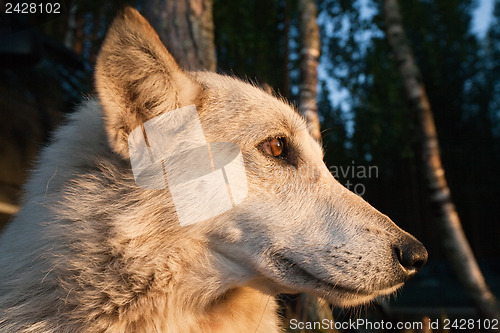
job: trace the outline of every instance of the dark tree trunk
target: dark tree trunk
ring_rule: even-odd
[[[438,138],[435,126],[433,115],[421,77],[421,73],[415,61],[402,25],[402,20],[397,0],[384,0],[384,13],[387,39],[394,54],[398,69],[403,82],[407,97],[413,110],[417,114],[422,134],[421,140],[422,150],[422,156],[426,170],[427,181],[430,192],[430,200],[438,215],[436,221],[439,225],[441,231],[445,253],[451,262],[456,274],[462,283],[467,293],[481,314],[488,318],[499,318],[499,313],[495,298],[489,289],[481,272],[462,228],[460,220],[450,194],[441,161]]]
[[[195,70],[206,70],[215,71],[216,67],[216,62],[214,40],[214,28],[212,14],[213,0],[151,0],[144,2],[144,13],[146,17],[150,22],[157,32],[162,41],[168,48],[176,60],[184,69]]]

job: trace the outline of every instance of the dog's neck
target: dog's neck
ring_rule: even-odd
[[[246,277],[237,273],[232,262],[218,255],[208,252],[206,246],[192,242],[189,249],[171,248],[171,251],[181,251],[175,254],[171,253],[161,257],[166,266],[158,270],[148,292],[134,299],[134,307],[129,306],[125,314],[131,321],[124,331],[147,332],[157,330],[161,332],[244,332],[253,326],[255,332],[263,332],[270,333],[279,331],[275,299],[252,288],[241,285]],[[176,258],[174,262],[171,258]]]

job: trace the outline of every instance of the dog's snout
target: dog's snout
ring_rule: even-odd
[[[408,278],[409,278],[416,274],[425,264],[428,258],[428,254],[426,249],[419,241],[414,238],[410,236],[405,238],[402,242],[394,246],[394,252],[397,259],[403,268]]]

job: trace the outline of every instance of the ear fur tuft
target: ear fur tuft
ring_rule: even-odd
[[[128,158],[128,136],[131,131],[146,121],[161,114],[193,103],[201,88],[180,68],[161,42],[157,34],[147,21],[134,8],[126,7],[114,21],[109,29],[97,60],[95,78],[98,96],[104,111],[107,132],[112,148],[123,157]]]

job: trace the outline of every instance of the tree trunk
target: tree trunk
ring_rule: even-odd
[[[193,70],[206,70],[215,71],[216,67],[216,61],[214,39],[214,28],[212,14],[213,0],[152,0],[144,2],[144,14],[154,27],[163,43],[166,45],[176,60],[184,69]]]
[[[318,80],[317,71],[320,53],[320,42],[319,29],[317,23],[317,9],[314,0],[299,0],[298,5],[300,40],[300,72],[299,109],[300,113],[306,118],[308,129],[311,134],[317,141],[321,140],[320,124],[318,114],[318,109],[316,101],[317,93],[317,84]],[[294,311],[299,320],[303,322],[319,322],[324,319],[333,320],[332,312],[329,304],[323,300],[311,295],[305,294],[301,294],[297,301]],[[333,329],[325,332],[336,332]],[[288,39],[284,43],[288,43]]]
[[[456,274],[462,283],[467,293],[483,317],[491,318],[499,318],[499,313],[494,295],[490,291],[479,268],[461,225],[459,217],[451,198],[441,161],[438,139],[432,112],[421,77],[420,71],[415,62],[404,30],[397,0],[384,0],[384,14],[387,39],[392,49],[404,86],[411,107],[418,116],[420,126],[422,134],[422,156],[425,165],[431,204],[436,208],[437,215],[437,222],[442,232],[442,236],[445,253],[451,262]]]
[[[314,0],[299,0],[298,4],[299,16],[299,24],[301,48],[300,71],[300,76],[301,80],[299,96],[299,110],[307,120],[308,128],[312,136],[319,141],[321,138],[320,126],[318,114],[318,110],[316,101],[317,89],[317,70],[320,53],[320,46],[319,29],[317,23],[317,10]]]

